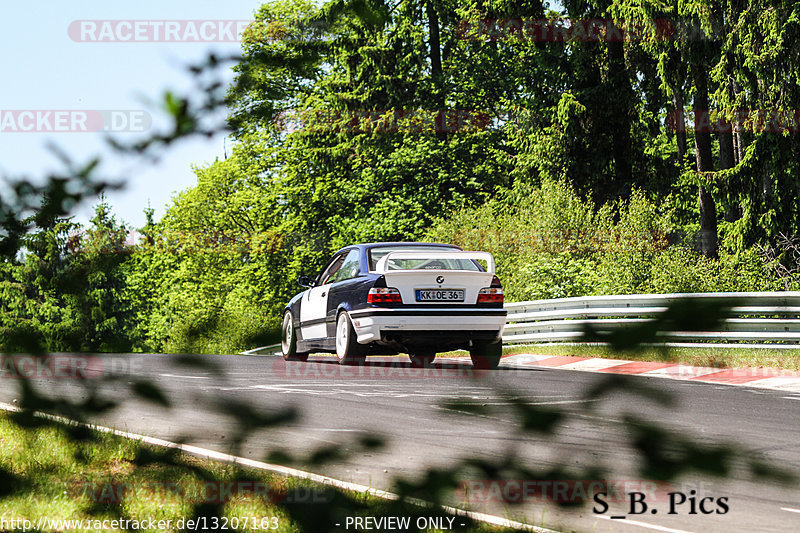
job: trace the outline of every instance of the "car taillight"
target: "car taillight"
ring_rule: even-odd
[[[502,288],[489,287],[491,288],[484,288],[479,291],[477,299],[477,303],[504,303],[504,294]]]
[[[401,293],[395,288],[386,288],[374,287],[369,290],[367,301],[369,303],[402,303]]]

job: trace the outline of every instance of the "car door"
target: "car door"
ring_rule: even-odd
[[[351,249],[340,266],[336,273],[329,278],[330,287],[327,293],[327,330],[326,335],[331,338],[335,336],[336,323],[338,310],[342,307],[348,310],[352,308],[351,302],[348,301],[351,297],[353,290],[353,280],[360,274],[360,251],[357,249]]]
[[[315,286],[307,290],[302,299],[300,309],[300,329],[303,340],[323,339],[327,337],[326,324],[326,318],[328,306],[328,299],[331,281],[341,266],[346,256],[346,252],[341,252],[331,259],[317,279]]]

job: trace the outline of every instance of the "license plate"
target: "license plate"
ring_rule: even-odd
[[[442,289],[416,289],[416,302],[440,302],[444,301],[457,302],[464,302],[464,290]]]

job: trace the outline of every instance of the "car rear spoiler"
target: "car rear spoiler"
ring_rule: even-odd
[[[410,251],[397,251],[388,253],[381,258],[376,265],[375,272],[380,274],[384,274],[388,272],[387,266],[389,259],[452,259],[481,260],[486,262],[486,271],[491,274],[495,274],[495,261],[491,253],[487,252],[469,251],[426,251],[422,252]],[[391,269],[391,271],[406,270],[417,270],[415,269]]]

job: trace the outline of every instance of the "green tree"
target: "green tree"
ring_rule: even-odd
[[[470,86],[459,90],[456,82],[464,75],[465,57],[453,51],[463,44],[454,33],[442,31],[445,26],[452,28],[460,19],[454,3],[405,1],[395,4],[332,1],[320,8],[290,3],[268,3],[257,14],[255,24],[243,46],[244,57],[237,69],[237,79],[229,94],[234,131],[255,165],[249,170],[261,176],[271,218],[269,222],[289,249],[290,276],[296,272],[291,265],[317,268],[332,249],[354,241],[414,239],[420,237],[433,218],[466,205],[482,202],[499,187],[507,184],[509,165],[501,130],[489,126],[493,115],[483,106],[477,107]],[[286,97],[272,89],[303,86]],[[278,24],[281,38],[272,38]]]
[[[69,219],[40,219],[38,230],[25,236],[22,241],[24,245],[19,259],[4,261],[4,294],[1,318],[4,331],[3,344],[23,342],[30,346],[34,340],[40,343],[42,349],[53,351],[125,351],[130,349],[129,331],[131,327],[129,307],[122,295],[124,291],[124,278],[121,268],[127,257],[127,229],[110,214],[109,205],[102,200],[97,206],[90,227],[86,230]],[[33,336],[31,341],[20,341],[25,334]]]

